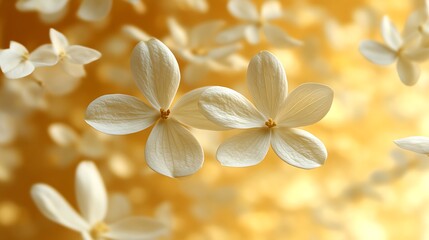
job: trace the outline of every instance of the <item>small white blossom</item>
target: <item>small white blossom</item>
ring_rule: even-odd
[[[146,42],[141,42],[134,48],[131,59],[131,69],[138,87],[150,104],[149,105],[134,97],[121,94],[112,94],[99,97],[88,106],[86,113],[86,122],[96,129],[104,133],[120,135],[134,133],[145,129],[155,124],[147,141],[145,150],[146,162],[154,171],[170,177],[178,177],[192,174],[202,167],[204,157],[202,147],[191,133],[183,124],[205,129],[215,129],[219,127],[207,120],[198,110],[198,98],[205,88],[196,89],[186,94],[172,107],[172,102],[176,94],[180,81],[180,72],[178,64],[173,54],[163,43],[156,39],[152,39]]]
[[[217,38],[219,42],[233,42],[245,38],[250,44],[256,44],[260,42],[260,32],[263,32],[268,42],[277,47],[285,47],[298,46],[302,45],[302,42],[291,37],[279,27],[270,23],[270,21],[277,20],[283,18],[283,10],[280,2],[275,0],[269,1],[264,1],[260,14],[251,0],[229,0],[227,7],[229,12],[238,19],[244,22],[244,23],[238,25],[230,28],[221,33]]]
[[[322,119],[330,109],[333,99],[333,91],[325,85],[311,83],[301,85],[288,95],[286,74],[283,67],[274,55],[266,51],[262,51],[254,57],[249,64],[247,76],[247,83],[255,105],[242,95],[234,90],[223,87],[211,87],[204,91],[200,98],[199,105],[202,112],[208,119],[223,127],[241,129],[246,129],[243,133],[233,136],[220,145],[217,151],[217,159],[225,166],[241,167],[255,165],[264,159],[271,145],[278,156],[286,162],[294,166],[307,169],[318,167],[324,163],[327,157],[327,150],[321,141],[307,131],[293,128],[315,123]]]
[[[394,141],[395,144],[401,148],[421,154],[429,155],[429,137],[417,136],[411,136],[413,137],[408,137],[400,139]]]
[[[381,65],[390,65],[396,61],[396,65],[397,71],[401,80],[404,84],[409,86],[413,85],[418,81],[420,74],[420,69],[417,62],[425,60],[429,58],[429,48],[422,48],[418,46],[415,46],[415,38],[412,36],[402,36],[387,16],[384,16],[381,25],[381,31],[385,44],[381,44],[377,42],[369,40],[363,41],[360,46],[359,49],[363,56],[373,63]]]
[[[0,50],[0,66],[2,71],[7,78],[14,79],[22,78],[32,74],[36,67],[52,66],[56,64],[58,60],[54,53],[48,49],[43,46],[41,46],[35,50],[30,54],[28,50],[24,46],[17,42],[11,41],[10,43],[10,47],[7,49]]]
[[[39,183],[34,185],[31,190],[31,195],[36,205],[45,217],[57,223],[75,231],[80,232],[84,240],[94,240],[111,239],[115,240],[134,239],[153,239],[164,235],[168,232],[166,226],[162,223],[156,220],[145,217],[130,217],[110,223],[105,222],[108,210],[108,199],[105,187],[102,179],[95,165],[91,162],[86,161],[79,164],[77,169],[75,182],[77,202],[81,215],[79,215],[61,195],[49,185]]]

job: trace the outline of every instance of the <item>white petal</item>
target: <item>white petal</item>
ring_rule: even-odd
[[[402,51],[402,56],[403,56],[408,59],[414,61],[422,62],[428,60],[429,58],[429,48],[416,48],[418,49],[406,50]]]
[[[361,43],[359,47],[359,50],[361,53],[365,58],[373,63],[381,65],[387,65],[391,64],[395,61],[397,57],[396,52],[395,52],[389,48],[379,43],[373,41],[367,40]]]
[[[382,20],[381,26],[381,30],[382,36],[385,42],[391,49],[395,50],[395,51],[400,49],[403,43],[402,38],[400,34],[397,30],[396,28],[387,16],[384,16]]]
[[[274,46],[279,47],[290,47],[301,46],[303,43],[299,40],[293,38],[288,35],[284,30],[279,27],[269,24],[265,24],[263,28],[264,32],[265,35],[269,43],[270,43]]]
[[[11,41],[10,44],[10,49],[22,56],[23,56],[29,53],[25,46],[24,46],[21,44],[17,42],[13,41]]]
[[[133,25],[125,25],[122,27],[122,31],[129,36],[134,39],[138,41],[147,41],[150,39],[150,35],[145,32],[139,28]]]
[[[63,34],[52,28],[51,28],[49,33],[50,35],[50,39],[54,49],[58,56],[59,55],[62,53],[65,53],[66,48],[69,46],[68,40],[67,39]]]
[[[279,128],[273,130],[272,135],[271,144],[273,149],[280,158],[289,164],[299,168],[310,169],[314,168],[319,167],[324,164],[324,163],[327,158],[327,152],[325,147],[323,143],[317,138],[308,132],[298,129]]]
[[[116,194],[111,194],[109,197],[108,206],[108,210],[107,215],[105,219],[106,222],[111,222],[119,220],[131,215],[131,211],[132,207],[127,195],[118,193],[114,193]]]
[[[414,36],[419,35],[419,25],[425,22],[425,16],[422,11],[417,10],[409,15],[409,17],[408,17],[402,33],[403,37],[406,38]]]
[[[9,49],[5,49],[5,50],[0,51],[0,66],[3,73],[5,73],[12,70],[18,66],[21,62],[23,60],[23,56],[19,53],[13,50]]]
[[[154,107],[158,109],[168,109],[177,91],[180,81],[180,72],[178,64],[173,54],[163,43],[156,39],[152,39],[146,42],[140,42],[134,49],[131,58],[131,69],[135,80],[139,88],[151,104]]]
[[[83,0],[83,1],[80,6],[77,14],[79,18],[89,21],[97,21],[102,19],[106,17],[109,13],[112,7],[112,0]]]
[[[51,220],[68,228],[72,229],[76,231],[84,231],[89,229],[88,225],[76,212],[56,190],[49,186],[45,184],[35,184],[31,189],[31,195],[33,200],[37,206],[44,216]]]
[[[51,66],[55,65],[58,61],[58,57],[55,53],[53,48],[51,44],[46,44],[39,47],[33,51],[30,55],[29,59],[35,67],[47,66]]]
[[[160,120],[153,129],[147,141],[145,151],[146,161],[149,166],[155,171],[166,176],[173,177],[180,177],[190,175],[194,173],[202,167],[204,157],[202,148],[193,135],[182,125],[173,119],[168,119],[166,120]]]
[[[269,20],[281,18],[283,15],[282,7],[280,2],[278,1],[272,0],[270,1],[265,1],[262,6],[262,18],[266,20]]]
[[[270,143],[270,131],[266,128],[259,128],[257,129],[250,129],[228,139],[220,145],[217,151],[217,158],[223,166],[238,167],[244,167],[256,165],[264,159],[269,149]]]
[[[108,232],[102,236],[110,239],[119,240],[149,240],[156,239],[166,234],[168,230],[165,225],[160,222],[150,218],[144,217],[131,217],[119,221],[109,225],[109,232]]]
[[[43,88],[47,90],[50,94],[58,96],[64,95],[69,93],[75,90],[79,86],[80,82],[80,78],[73,77],[64,71],[63,66],[63,60],[59,64],[49,67],[37,68],[33,75],[38,80],[42,82]]]
[[[429,137],[415,136],[411,136],[413,137],[408,137],[400,139],[394,141],[395,144],[401,148],[422,154],[429,154]]]
[[[208,52],[207,56],[211,58],[212,59],[220,59],[225,58],[237,51],[241,48],[241,46],[237,44],[232,44],[234,45],[228,45],[220,47],[214,48]]]
[[[94,163],[88,161],[84,161],[79,164],[76,171],[75,183],[76,191],[77,202],[81,213],[84,218],[88,223],[92,226],[100,222],[105,218],[107,211],[107,195],[104,183],[98,170]]]
[[[10,79],[16,79],[25,77],[29,75],[33,72],[35,68],[33,64],[29,61],[22,61],[13,69],[5,73],[5,76]]]
[[[65,72],[69,75],[76,78],[81,78],[87,75],[83,65],[79,64],[76,64],[72,62],[67,58],[63,58],[65,59],[61,60],[59,65],[61,66],[64,71]]]
[[[305,84],[302,84],[289,94],[284,105],[283,112],[279,118],[278,125],[280,126],[293,127],[306,126],[320,121],[328,112],[332,104],[333,98],[333,93],[332,89],[325,85],[312,83]]]
[[[405,85],[410,86],[416,84],[420,76],[420,70],[419,65],[405,58],[401,57],[399,59],[398,57],[397,68],[398,74],[401,80]]]
[[[242,129],[262,127],[267,119],[254,107],[252,103],[239,93],[231,89],[223,87],[210,87],[202,93],[199,103],[199,107],[204,116],[205,116],[210,120],[220,126],[228,128],[237,128]]]
[[[184,124],[191,126],[195,128],[210,130],[219,130],[226,129],[217,125],[210,121],[199,111],[198,103],[201,95],[208,87],[201,88],[195,89],[187,93],[183,96],[180,99],[171,110],[171,115],[176,119]]]
[[[171,18],[171,17],[167,19],[167,24],[169,28],[172,39],[176,42],[175,43],[181,47],[188,46],[188,34],[186,30],[179,24],[175,18]]]
[[[276,117],[283,105],[287,95],[288,90],[286,74],[280,61],[272,54],[267,51],[262,51],[254,56],[250,61],[247,72],[247,84],[257,109],[263,113],[268,118],[276,118]]]
[[[248,24],[241,24],[243,25],[238,25],[227,29],[219,33],[219,34],[216,38],[216,40],[217,42],[222,44],[235,42],[245,37],[245,29],[247,28]]]
[[[65,7],[69,0],[21,0],[16,3],[16,8],[21,11],[30,11],[35,10],[41,12],[45,14],[50,14],[55,13],[62,10]]]
[[[84,65],[94,61],[100,58],[101,57],[101,53],[93,49],[78,45],[71,45],[73,46],[69,46],[66,50],[68,56],[71,62],[77,64]]]
[[[136,98],[131,96],[120,94],[111,94],[109,95],[105,95],[98,98],[91,102],[86,111],[85,121],[94,128],[102,132],[109,134],[119,134],[117,135],[134,133],[145,129],[153,124],[159,117],[160,113],[148,106],[143,102]]]
[[[211,70],[209,64],[205,63],[190,63],[185,66],[183,77],[185,82],[190,85],[194,85],[199,82],[204,81]]]
[[[254,24],[249,24],[245,29],[244,33],[247,41],[251,44],[256,44],[260,42],[260,38],[259,27]]]
[[[68,125],[61,123],[54,123],[50,125],[49,124],[48,131],[49,135],[53,141],[57,144],[61,146],[70,146],[78,143],[79,139],[79,137],[76,131]]]
[[[257,21],[259,17],[259,15],[255,5],[250,1],[248,0],[230,0],[227,6],[230,13],[237,18],[242,20],[253,21]]]
[[[210,45],[216,37],[216,35],[222,27],[224,24],[224,22],[219,20],[215,20],[213,21],[208,21],[197,25],[197,26],[193,27],[191,31],[190,32],[189,46],[192,48],[205,46]]]
[[[94,240],[91,235],[90,232],[82,232],[81,235],[82,239],[85,240]]]

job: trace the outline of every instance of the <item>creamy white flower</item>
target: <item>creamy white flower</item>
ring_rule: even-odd
[[[45,14],[53,14],[58,12],[65,8],[69,0],[18,0],[16,3],[16,8],[21,11],[36,11]]]
[[[253,98],[255,106],[241,94],[228,88],[222,87],[211,87],[204,91],[200,98],[199,105],[202,112],[208,119],[223,127],[245,129],[243,133],[228,139],[220,145],[217,151],[217,159],[225,166],[241,167],[255,165],[264,159],[271,145],[278,156],[287,163],[297,167],[309,169],[321,166],[327,158],[327,151],[322,142],[310,133],[303,130],[293,128],[312,124],[322,119],[328,112],[333,100],[333,91],[327,86],[313,83],[303,84],[287,95],[287,81],[284,68],[274,55],[266,51],[262,51],[253,58],[248,66],[247,79],[248,87]]]
[[[105,223],[108,207],[108,199],[105,187],[102,178],[95,165],[92,162],[86,161],[79,164],[77,169],[75,182],[77,202],[81,215],[79,215],[61,195],[54,189],[48,185],[44,184],[34,184],[31,190],[31,195],[36,205],[43,215],[49,219],[72,230],[80,232],[84,240],[116,239],[120,240],[129,239],[152,239],[167,234],[167,229],[162,222],[145,217],[131,217],[120,220],[113,223]]]
[[[425,60],[429,58],[429,48],[421,48],[415,45],[414,37],[402,36],[387,16],[384,16],[382,22],[381,27],[381,31],[385,44],[381,44],[377,42],[369,40],[363,41],[360,45],[359,49],[362,55],[370,61],[376,64],[383,65],[388,65],[394,63],[396,60],[396,66],[400,79],[404,84],[409,86],[413,85],[418,81],[420,74],[420,69],[417,62]]]
[[[424,8],[419,9],[413,12],[408,18],[403,31],[403,36],[405,36],[415,38],[420,38],[421,41],[426,44],[429,40],[429,1],[425,0],[424,3]]]
[[[54,53],[43,45],[35,50],[30,54],[24,46],[17,42],[11,41],[10,43],[10,47],[7,49],[0,50],[0,68],[7,78],[14,79],[22,78],[31,74],[37,66],[38,67],[51,66],[56,64],[58,60]]]
[[[168,26],[170,30],[171,38],[167,39],[167,45],[181,57],[188,62],[184,70],[184,80],[189,83],[200,81],[211,71],[223,71],[226,67],[220,62],[222,62],[241,48],[240,44],[231,44],[220,46],[216,44],[214,40],[219,31],[224,24],[222,21],[210,21],[199,24],[190,29],[187,29],[182,26],[173,18],[168,18]]]
[[[170,177],[178,177],[192,174],[202,167],[204,157],[202,148],[196,139],[183,124],[205,129],[214,129],[218,127],[206,119],[198,110],[198,98],[205,88],[196,89],[186,94],[172,107],[171,105],[180,83],[180,72],[178,64],[173,54],[163,43],[156,39],[152,39],[146,42],[141,42],[134,48],[131,59],[131,69],[138,87],[150,104],[149,105],[134,97],[121,94],[104,95],[93,101],[88,107],[86,113],[86,122],[96,129],[104,133],[120,135],[134,133],[145,129],[155,124],[147,141],[145,150],[146,162],[154,171]]]
[[[413,137],[408,137],[400,139],[394,141],[395,144],[401,148],[411,151],[421,154],[429,155],[429,137],[417,136],[411,136]]]
[[[285,47],[298,46],[302,45],[302,42],[291,37],[281,29],[281,28],[270,23],[270,21],[283,18],[283,10],[280,2],[275,0],[265,1],[262,6],[261,12],[259,12],[251,0],[229,0],[227,7],[229,12],[238,19],[244,22],[244,23],[238,25],[230,28],[221,33],[217,38],[219,42],[233,42],[245,38],[250,44],[256,44],[260,42],[260,32],[263,32],[268,42],[277,47]]]
[[[83,0],[79,8],[77,13],[78,17],[84,20],[89,21],[97,21],[101,20],[107,16],[110,12],[113,4],[113,0]],[[142,13],[144,12],[146,8],[144,4],[141,0],[124,0],[132,5],[137,12]]]

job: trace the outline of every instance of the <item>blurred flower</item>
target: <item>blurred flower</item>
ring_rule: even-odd
[[[274,55],[266,51],[262,51],[254,57],[249,64],[247,78],[248,87],[254,100],[255,106],[241,94],[233,90],[223,87],[211,87],[201,94],[199,105],[202,112],[208,119],[221,126],[228,128],[246,129],[246,131],[227,140],[220,146],[217,152],[217,158],[224,166],[242,167],[255,165],[264,159],[269,149],[270,143],[276,153],[281,159],[294,166],[308,169],[318,167],[323,164],[327,157],[326,148],[320,140],[308,132],[294,128],[315,123],[324,117],[329,110],[333,99],[333,92],[329,87],[319,84],[303,84],[287,96],[287,81],[284,68]]]
[[[177,91],[180,81],[180,72],[178,64],[170,50],[159,40],[153,39],[146,42],[141,42],[134,48],[131,59],[131,68],[137,85],[146,98],[150,102],[151,106],[134,97],[121,94],[104,95],[96,99],[88,106],[86,114],[86,122],[96,129],[104,133],[120,135],[134,133],[145,129],[155,124],[147,141],[145,152],[146,162],[154,171],[170,177],[178,177],[192,174],[201,168],[204,159],[202,147],[184,124],[203,129],[219,129],[216,125],[212,123],[199,113],[197,103],[199,96],[206,88],[196,89],[186,94],[171,109],[171,104]]]
[[[232,44],[220,46],[215,43],[214,39],[223,25],[223,21],[210,21],[201,23],[190,29],[187,29],[182,26],[173,18],[168,18],[168,26],[170,30],[171,37],[167,39],[166,44],[182,58],[188,62],[184,70],[184,80],[188,83],[194,83],[198,81],[202,81],[210,71],[225,71],[229,66],[222,64],[222,62],[241,48],[240,44]]]
[[[108,224],[104,222],[107,214],[108,206],[108,200],[107,195],[103,181],[95,165],[91,162],[83,162],[79,164],[76,173],[76,192],[78,205],[82,215],[78,214],[55,189],[45,184],[34,184],[31,190],[31,195],[39,210],[49,219],[61,225],[81,233],[84,240],[111,239],[152,239],[166,234],[167,229],[161,222],[145,217],[130,217]]]
[[[16,79],[24,77],[29,75],[33,72],[36,67],[51,66],[57,64],[57,59],[54,53],[48,50],[43,46],[39,47],[30,54],[24,46],[17,42],[11,41],[9,49],[0,50],[0,66],[2,71],[6,76],[8,78],[12,79]]]
[[[394,141],[395,144],[401,148],[411,151],[421,154],[429,155],[429,137],[415,136],[411,136],[413,137],[409,137],[400,139]]]
[[[218,41],[224,43],[237,41],[244,38],[251,44],[256,44],[260,42],[260,31],[264,32],[266,39],[267,37],[268,42],[277,47],[283,47],[300,46],[302,42],[291,37],[278,27],[268,22],[283,18],[283,11],[280,2],[273,0],[264,2],[262,6],[261,13],[259,13],[254,4],[249,0],[229,0],[227,7],[229,12],[235,17],[245,23],[229,28],[218,35]]]
[[[415,39],[411,36],[401,36],[394,25],[386,15],[382,20],[381,29],[382,35],[386,45],[384,45],[374,41],[368,40],[362,42],[359,49],[363,56],[373,63],[381,65],[388,65],[397,61],[397,65],[396,65],[399,76],[401,80],[405,85],[412,86],[417,82],[420,76],[420,69],[416,62],[427,60],[429,57],[429,49],[418,47],[415,46]]]
[[[26,12],[29,11],[35,11],[39,13],[40,18],[44,21],[48,23],[57,21],[61,19],[65,16],[67,7],[69,0],[18,0],[16,3],[16,8],[20,11]]]

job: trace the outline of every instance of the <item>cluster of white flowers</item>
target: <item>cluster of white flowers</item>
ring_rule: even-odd
[[[66,37],[55,29],[51,28],[49,33],[50,35],[51,44],[45,44],[39,47],[31,53],[22,45],[12,40],[9,49],[0,50],[0,68],[7,78],[14,79],[22,78],[28,76],[34,72],[34,77],[41,82],[50,93],[60,95],[68,93],[76,88],[81,78],[85,76],[85,72],[84,65],[93,62],[101,57],[101,53],[93,49],[78,45],[70,45]]]
[[[196,139],[185,126],[210,130],[233,129],[250,129],[245,132],[223,143],[217,151],[217,158],[225,166],[247,166],[254,165],[264,159],[271,143],[278,156],[291,165],[303,168],[313,168],[322,165],[326,159],[327,153],[323,143],[308,132],[291,128],[312,124],[324,117],[329,110],[333,99],[333,92],[329,87],[318,84],[305,84],[299,87],[288,96],[286,75],[280,62],[271,53],[264,51],[259,53],[251,61],[248,68],[248,85],[254,99],[256,107],[238,92],[224,87],[204,87],[190,91],[177,101],[174,107],[171,106],[180,83],[180,72],[176,59],[169,49],[160,40],[152,39],[146,42],[141,42],[134,48],[131,59],[131,67],[137,86],[147,99],[151,106],[134,97],[120,94],[105,95],[98,98],[89,105],[86,114],[86,122],[101,132],[112,134],[128,134],[143,130],[156,123],[145,146],[146,161],[153,170],[169,177],[179,177],[192,174],[202,167],[204,157],[202,148]]]
[[[429,1],[425,1],[425,9],[421,9],[417,10],[410,15],[403,31],[401,35],[396,27],[387,16],[383,17],[381,25],[381,32],[385,45],[374,41],[368,40],[362,42],[359,49],[363,56],[373,63],[380,65],[389,65],[396,62],[396,68],[400,79],[405,85],[410,86],[416,84],[420,76],[420,72],[419,63],[425,61],[429,58]]]

